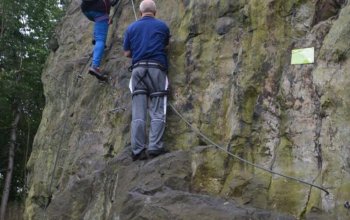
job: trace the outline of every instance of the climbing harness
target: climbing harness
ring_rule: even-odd
[[[150,94],[150,96],[151,98],[156,97],[160,97],[169,95],[169,90],[163,90],[165,91],[154,92]]]
[[[156,88],[152,79],[149,75],[148,67],[149,68],[157,68],[161,70],[165,70],[165,68],[160,64],[155,62],[149,61],[142,61],[135,64],[130,68],[132,69],[138,67],[143,67],[147,68],[143,75],[142,76],[138,81],[135,86],[132,92],[132,98],[133,96],[142,94],[147,95],[151,98],[157,97],[161,97],[169,95],[169,90],[165,90],[157,91],[150,93],[149,94],[148,90],[137,88],[140,83],[144,83],[144,78],[147,77],[151,83],[152,87],[152,88]]]
[[[140,89],[138,89],[132,92],[132,97],[136,95],[144,94],[145,95],[149,95],[150,98],[159,97],[161,97],[169,95],[169,90],[160,91],[151,93],[149,94],[150,93],[146,90]]]
[[[131,70],[137,67],[142,67],[153,68],[157,68],[162,70],[164,71],[167,69],[164,66],[156,62],[150,61],[141,61],[139,62],[138,62],[133,65],[132,64]]]
[[[314,187],[323,191],[324,191],[328,196],[329,194],[328,190],[321,186],[316,185],[314,184],[295,177],[290,176],[277,172],[254,163],[240,157],[230,152],[223,147],[219,145],[213,141],[205,135],[197,128],[192,125],[179,111],[177,111],[173,104],[169,101],[168,100],[168,104],[174,112],[184,123],[190,127],[192,131],[196,133],[199,136],[205,141],[210,144],[216,147],[227,154],[236,159],[242,162],[261,170],[289,179],[294,180],[294,181]],[[134,13],[135,17],[135,21],[137,18],[135,10],[135,6],[133,0],[131,0]]]

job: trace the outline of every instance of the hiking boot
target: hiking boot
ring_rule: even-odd
[[[135,155],[132,151],[131,156],[133,161],[140,160],[146,160],[148,158],[146,152],[146,151],[144,148],[140,153]]]
[[[152,159],[158,156],[169,152],[169,151],[164,149],[160,149],[158,150],[147,150],[147,155],[149,159]]]
[[[101,73],[100,69],[97,67],[90,67],[89,70],[89,74],[93,75],[94,76],[99,80],[103,81],[107,81],[108,78],[106,78],[108,77],[104,75],[106,74]]]

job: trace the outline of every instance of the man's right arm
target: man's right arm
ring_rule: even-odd
[[[124,35],[123,50],[124,48],[124,56],[130,58],[132,57],[132,54],[130,48],[130,44],[128,31],[126,31]]]

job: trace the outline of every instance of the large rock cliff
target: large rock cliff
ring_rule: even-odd
[[[295,177],[326,188],[329,194],[308,185],[260,170],[237,160],[203,140],[169,108],[165,138],[166,146],[171,152],[151,160],[132,162],[130,158],[130,94],[128,90],[129,73],[127,69],[130,61],[122,57],[122,41],[124,29],[135,19],[131,1],[123,0],[111,25],[103,67],[109,72],[110,82],[104,85],[86,73],[91,51],[92,24],[81,13],[78,0],[72,0],[56,34],[59,47],[49,55],[43,76],[46,104],[28,167],[30,174],[25,219],[247,219],[292,219],[296,218],[317,219],[345,219],[350,216],[343,203],[350,199],[350,92],[347,88],[350,84],[350,4],[343,0],[158,0],[158,17],[168,22],[172,33],[172,38],[169,50],[171,92],[170,101],[191,124],[229,152],[271,170]],[[315,47],[315,64],[291,65],[291,49]],[[77,77],[83,72],[83,78]]]

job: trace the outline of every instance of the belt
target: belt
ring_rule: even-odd
[[[156,62],[152,61],[142,61],[138,62],[133,65],[132,64],[132,68],[135,68],[140,66],[149,67],[153,67],[158,68],[162,70],[163,70],[167,69],[162,65]]]

